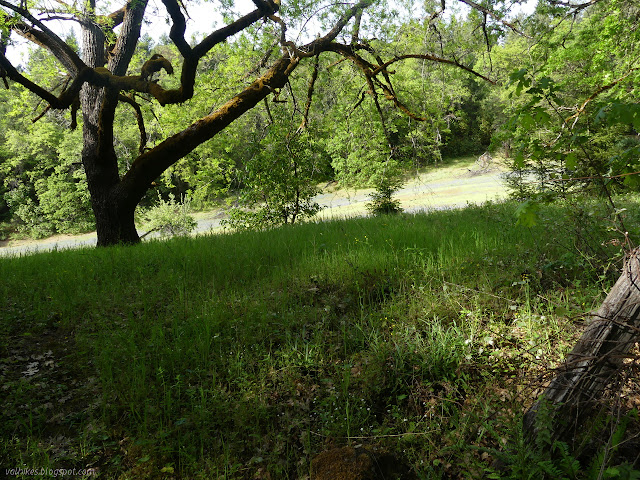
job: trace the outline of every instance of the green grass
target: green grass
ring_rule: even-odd
[[[513,203],[493,204],[456,211],[311,223],[263,232],[245,232],[147,243],[133,247],[53,252],[0,260],[0,375],[5,406],[0,428],[2,467],[97,468],[103,478],[305,478],[313,457],[330,446],[373,444],[396,456],[420,478],[483,478],[501,451],[512,460],[504,478],[520,478],[518,471],[539,472],[538,462],[519,437],[518,419],[532,398],[530,379],[558,362],[577,336],[579,316],[597,306],[617,275],[615,259],[621,254],[597,202],[582,202],[578,211],[567,205],[545,207],[538,227],[515,227]],[[624,199],[628,224],[639,225],[636,200]]]

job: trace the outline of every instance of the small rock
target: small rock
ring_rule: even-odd
[[[330,450],[319,454],[311,461],[311,475],[310,480],[374,480],[407,479],[414,478],[403,463],[388,454],[379,454],[362,447],[343,447]]]

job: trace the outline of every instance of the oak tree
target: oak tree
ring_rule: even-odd
[[[418,121],[422,118],[408,109],[397,94],[392,81],[392,69],[397,62],[419,60],[457,67],[487,80],[458,57],[445,58],[435,53],[413,50],[384,59],[365,38],[376,30],[367,31],[366,24],[376,25],[376,9],[386,4],[375,0],[359,0],[351,4],[328,5],[317,2],[292,3],[290,18],[280,15],[280,3],[273,0],[253,0],[254,10],[214,31],[192,46],[186,39],[186,8],[180,0],[162,0],[171,24],[169,37],[182,58],[181,65],[175,65],[159,53],[151,55],[138,72],[130,72],[131,61],[140,38],[144,21],[149,17],[148,0],[131,0],[117,10],[105,14],[95,0],[87,0],[81,7],[58,0],[54,9],[43,3],[12,0],[0,0],[0,74],[6,87],[16,82],[49,104],[46,109],[70,109],[73,127],[78,110],[82,116],[83,147],[81,157],[96,223],[99,246],[140,242],[133,219],[136,207],[152,184],[164,171],[272,94],[276,98],[300,63],[329,51],[350,60],[364,76],[365,90],[381,114],[380,98],[385,99],[398,110]],[[207,54],[217,45],[261,22],[272,24],[278,32],[278,56],[272,60],[273,49],[266,49],[264,59],[258,67],[255,80],[210,113],[152,146],[148,146],[143,114],[136,96],[146,95],[159,105],[181,104],[193,97],[198,81],[198,68]],[[48,51],[57,61],[67,77],[61,92],[57,94],[29,78],[7,59],[6,50],[12,35],[19,35]],[[140,132],[139,152],[125,173],[119,171],[117,154],[114,146],[115,112],[119,104],[130,109],[137,120]],[[296,21],[312,11],[316,13],[326,31],[310,41],[294,43],[287,33],[287,21]],[[65,20],[77,23],[82,33],[79,52],[63,41],[49,25],[51,20]],[[468,0],[459,0],[482,11],[484,28],[490,22],[510,28],[516,28],[502,19],[501,15]],[[160,72],[174,73],[180,80],[175,88],[165,88],[156,78]],[[446,5],[443,0],[440,5],[434,4],[431,20],[441,15]]]

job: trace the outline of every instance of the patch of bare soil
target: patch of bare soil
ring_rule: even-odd
[[[62,234],[56,235],[42,239],[36,239],[28,238],[4,240],[0,240],[0,248],[7,247],[16,247],[31,246],[41,244],[47,244],[51,243],[56,244],[64,243],[70,241],[76,240],[77,238],[90,237],[92,233],[80,235]],[[93,235],[95,235],[94,231]]]

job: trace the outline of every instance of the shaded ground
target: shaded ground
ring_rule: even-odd
[[[403,188],[399,190],[395,196],[401,203],[402,208],[407,212],[415,212],[423,210],[437,210],[463,207],[469,203],[478,203],[505,198],[507,194],[502,175],[504,170],[495,165],[483,168],[476,164],[463,161],[444,167],[434,167],[409,179]],[[315,200],[324,208],[316,218],[323,219],[367,215],[366,205],[370,200],[369,195],[375,190],[371,189],[334,189],[330,184]],[[0,255],[20,255],[43,251],[92,246],[96,245],[96,233],[92,232],[84,235],[59,235],[40,240],[0,241]],[[220,222],[226,217],[224,209],[212,210],[194,215],[198,223],[195,233],[208,233],[222,228]]]

